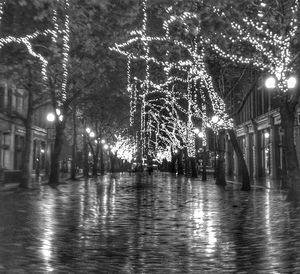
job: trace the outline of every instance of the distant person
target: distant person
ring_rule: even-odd
[[[151,165],[149,166],[148,167],[148,174],[151,175],[153,171],[153,166]]]

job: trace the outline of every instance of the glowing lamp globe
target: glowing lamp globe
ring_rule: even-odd
[[[287,81],[287,85],[289,89],[292,89],[296,87],[297,81],[296,77],[292,76],[290,77],[289,77]]]
[[[89,135],[92,139],[93,138],[95,137],[95,133],[94,132],[90,132]]]
[[[271,89],[275,88],[276,86],[276,78],[273,76],[271,76],[267,78],[265,82],[265,84],[266,88]]]
[[[46,121],[53,122],[55,119],[55,115],[53,113],[49,113],[46,118],[48,120]]]

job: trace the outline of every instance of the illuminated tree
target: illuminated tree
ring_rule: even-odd
[[[10,116],[21,121],[25,128],[25,132],[24,149],[22,155],[22,172],[21,187],[30,187],[32,173],[33,145],[33,116],[36,111],[43,106],[50,104],[50,96],[45,90],[46,70],[47,60],[39,53],[37,44],[47,41],[51,35],[50,31],[47,27],[47,20],[42,16],[36,16],[44,7],[42,2],[38,6],[31,2],[23,6],[17,1],[16,2],[2,1],[0,5],[1,36],[0,40],[1,60],[1,74],[18,88],[25,89],[27,94],[26,101],[26,112],[22,113],[15,111],[11,112]],[[37,166],[37,173],[39,168]]]
[[[300,69],[295,65],[299,57],[299,51],[296,47],[297,43],[297,36],[299,24],[298,20],[299,16],[299,1],[258,1],[249,6],[242,7],[242,17],[241,12],[237,13],[233,7],[230,14],[219,8],[213,8],[216,14],[227,20],[227,24],[231,27],[228,31],[219,32],[224,42],[222,45],[214,40],[208,41],[213,44],[213,50],[223,58],[239,64],[249,64],[266,73],[273,76],[274,81],[273,83],[274,92],[280,103],[281,125],[284,131],[283,140],[287,162],[287,174],[290,181],[291,193],[299,194],[299,183],[300,178],[299,163],[297,157],[294,141],[294,128],[296,108],[299,98],[299,88],[294,88],[295,80],[293,77]]]
[[[214,90],[211,77],[207,73],[205,61],[205,52],[201,30],[191,42],[175,37],[169,32],[175,22],[181,24],[186,32],[191,32],[188,21],[197,17],[190,13],[184,13],[180,16],[171,15],[172,8],[167,9],[167,19],[163,22],[164,36],[149,35],[147,29],[148,22],[146,1],[143,1],[143,25],[141,30],[132,31],[130,40],[122,44],[116,44],[113,50],[125,55],[128,60],[127,76],[128,80],[128,89],[131,99],[131,124],[134,120],[134,114],[140,101],[140,133],[142,156],[151,154],[160,160],[164,158],[171,160],[172,150],[185,148],[187,157],[195,158],[195,119],[200,119],[204,132],[207,125],[211,126],[216,130],[223,127],[231,127],[231,122],[226,113],[224,103]],[[145,73],[142,78],[132,76],[132,61],[142,61],[145,65]],[[165,54],[154,56],[150,54],[159,43],[166,48]],[[158,82],[153,82],[152,67],[160,70],[162,79]],[[211,107],[210,116],[215,115],[219,117],[218,123],[211,123],[206,110]],[[180,52],[178,57],[172,60],[172,53]]]

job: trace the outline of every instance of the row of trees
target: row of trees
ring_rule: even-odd
[[[22,186],[28,187],[31,180],[33,144],[33,116],[36,110],[46,105],[51,105],[53,110],[60,109],[60,115],[56,111],[54,149],[52,154],[49,184],[55,184],[59,183],[59,159],[66,130],[66,126],[73,128],[73,138],[74,156],[78,145],[77,137],[83,132],[83,125],[88,125],[97,131],[97,137],[105,137],[109,139],[115,129],[119,129],[125,113],[126,99],[123,95],[122,84],[125,80],[118,73],[119,65],[118,61],[113,60],[108,48],[114,38],[119,36],[122,27],[132,23],[135,19],[132,1],[100,1],[71,1],[31,1],[1,1],[1,73],[3,77],[17,86],[28,90],[27,111],[24,116],[19,113],[12,113],[12,118],[19,119],[24,125],[26,129],[24,159],[23,158]],[[121,125],[126,128],[126,122]]]
[[[168,146],[178,147],[177,141],[172,139],[170,132],[174,134],[174,124],[170,125],[174,108],[165,113],[167,103],[162,93],[153,98],[153,89],[157,89],[158,93],[165,89],[173,95],[167,99],[172,100],[172,96],[177,100],[174,84],[171,89],[164,84],[158,84],[160,75],[152,73],[150,64],[162,66],[167,78],[167,84],[171,82],[168,77],[171,70],[180,67],[184,72],[184,67],[190,67],[193,72],[197,71],[198,77],[207,80],[203,76],[206,72],[201,67],[201,55],[204,49],[206,53],[205,60],[206,66],[213,80],[213,89],[207,86],[209,96],[215,90],[222,99],[226,106],[226,114],[234,119],[242,109],[249,96],[258,85],[259,77],[267,74],[274,75],[277,79],[277,88],[276,93],[280,103],[281,125],[284,131],[283,144],[285,148],[287,163],[287,175],[289,180],[291,192],[299,196],[299,187],[300,175],[294,140],[294,128],[296,109],[299,97],[299,88],[289,91],[287,81],[290,75],[299,73],[299,39],[297,39],[299,10],[299,1],[278,1],[274,3],[270,1],[259,1],[250,5],[245,2],[233,3],[232,1],[209,3],[198,1],[178,1],[164,13],[160,10],[159,15],[153,15],[156,8],[151,8],[152,21],[144,14],[142,29],[135,31],[130,39],[122,44],[117,44],[115,50],[131,59],[139,59],[145,62],[145,72],[142,80],[139,72],[138,81],[143,83],[139,85],[140,93],[140,120],[142,140],[151,136],[151,129],[145,127],[145,121],[151,122],[153,113],[160,113],[154,118],[154,122],[160,124],[156,127],[161,131],[162,146],[169,150]],[[228,129],[230,139],[235,149],[243,170],[243,189],[249,189],[249,176],[243,156],[236,139],[233,129]],[[169,29],[164,37],[161,35],[170,22],[181,21],[174,27],[171,39]],[[205,102],[206,109],[214,109],[214,102]],[[132,98],[136,101],[134,88],[130,84],[128,90],[133,93]],[[220,140],[224,139],[224,130],[220,130],[218,135]],[[188,150],[189,144],[184,141],[184,136],[180,136],[181,141]],[[185,128],[189,127],[190,118],[185,118]],[[223,158],[219,156],[219,165],[225,162]],[[216,179],[224,183],[224,175]],[[237,86],[247,90],[245,93],[238,90]],[[183,90],[189,90],[189,83],[187,87],[179,86]],[[185,82],[177,74],[177,81]],[[186,104],[185,109],[187,115],[190,108]],[[146,33],[148,23],[152,29]],[[202,113],[202,126],[206,118]],[[145,13],[146,1],[142,1]],[[196,117],[196,108],[191,115]],[[157,141],[155,150],[161,145]],[[168,43],[166,51],[163,43]],[[189,77],[191,71],[185,70]],[[157,99],[154,108],[152,102]],[[171,11],[172,16],[165,15]],[[186,51],[191,52],[188,58]],[[196,59],[196,67],[192,66]],[[157,120],[157,116],[164,119]],[[218,166],[219,171],[224,169]],[[182,96],[188,98],[189,94]],[[174,66],[170,65],[174,61]]]
[[[28,112],[25,117],[17,117],[23,121],[26,128],[26,150],[24,154],[24,177],[23,184],[27,185],[29,181],[32,155],[32,116],[35,110],[45,104],[50,103],[54,109],[59,108],[64,118],[61,122],[56,116],[56,137],[49,182],[55,185],[58,181],[58,163],[66,123],[70,122],[73,126],[73,145],[74,156],[77,142],[76,137],[87,125],[94,130],[97,138],[113,139],[114,133],[119,133],[121,125],[126,127],[126,107],[129,103],[123,91],[126,81],[131,80],[121,71],[128,70],[122,59],[108,49],[115,43],[123,43],[130,35],[129,30],[143,19],[140,15],[141,5],[135,1],[67,1],[23,1],[19,0],[12,3],[1,2],[2,19],[1,24],[1,74],[24,88],[30,92]],[[294,194],[298,192],[299,183],[299,170],[293,138],[293,125],[296,105],[299,97],[299,89],[293,93],[287,91],[285,81],[288,74],[299,72],[299,40],[296,35],[298,28],[298,1],[259,2],[250,4],[246,1],[215,1],[213,5],[200,1],[174,1],[157,0],[147,2],[150,32],[151,37],[162,37],[165,29],[166,12],[178,18],[185,13],[185,19],[172,27],[174,38],[152,48],[146,58],[154,53],[155,57],[169,56],[174,64],[184,60],[194,63],[195,78],[202,79],[204,71],[199,69],[199,61],[204,56],[196,51],[205,49],[204,65],[212,80],[213,89],[225,104],[227,115],[234,119],[242,108],[249,95],[257,85],[258,78],[249,78],[245,72],[256,70],[258,75],[268,72],[278,76],[278,96],[281,102],[280,109],[288,162],[288,172]],[[169,145],[174,141],[171,137],[173,133],[170,125],[186,115],[173,113],[173,119],[169,114],[173,111],[161,108],[166,104],[171,107],[168,95],[160,103],[152,104],[147,111],[155,111],[167,121],[162,138],[156,143],[163,148],[165,139]],[[228,129],[240,162],[244,163],[243,188],[249,190],[249,178],[243,156],[237,144],[233,129]],[[210,111],[215,107],[207,96],[211,95],[211,87],[206,87],[208,94],[204,94],[201,101],[206,103],[193,111],[202,111],[201,124],[205,119],[203,107]],[[147,86],[149,81],[156,82],[161,75],[149,67],[150,59],[146,60]],[[150,126],[162,129],[157,116],[146,117],[142,123],[149,122]],[[190,89],[191,93],[176,98],[183,107],[192,110],[186,103],[181,104],[197,87],[196,81]],[[96,165],[101,148],[95,143],[93,148]],[[133,68],[139,71],[138,77],[143,75],[144,65],[136,63]],[[162,96],[158,93],[149,95],[150,101]],[[191,48],[190,55],[179,47]],[[244,97],[237,86],[247,90]],[[218,134],[221,140],[225,133],[223,129]],[[183,84],[179,84],[178,90],[188,88]],[[142,49],[137,47],[133,53],[137,53]],[[222,166],[222,156],[218,163]],[[141,88],[142,84],[138,83],[136,87]],[[172,3],[172,9],[168,8]]]

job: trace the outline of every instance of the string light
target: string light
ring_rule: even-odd
[[[63,36],[63,45],[62,54],[63,58],[62,63],[63,74],[62,87],[62,99],[64,102],[67,98],[67,94],[66,91],[68,76],[68,70],[69,54],[70,46],[69,48],[70,34],[69,17],[68,13],[69,7],[69,0],[65,0],[65,4],[64,8],[65,14],[64,18],[65,22],[64,21]]]
[[[125,136],[117,135],[119,136],[116,136],[117,139],[115,143],[111,148],[112,153],[116,155],[119,159],[125,160],[129,162],[130,162],[133,160],[135,153],[135,140],[129,137]]]
[[[57,10],[55,9],[52,10],[52,19],[53,28],[50,28],[43,31],[36,31],[31,34],[28,34],[22,37],[8,36],[0,38],[0,49],[6,45],[11,43],[15,43],[23,45],[27,48],[29,54],[39,60],[41,64],[41,71],[43,78],[45,84],[48,78],[47,74],[48,60],[40,53],[35,50],[32,45],[32,40],[33,40],[41,36],[44,37],[50,36],[53,43],[58,44],[58,36],[61,35],[63,43],[62,48],[62,64],[63,76],[62,78],[61,89],[57,91],[61,94],[61,100],[58,101],[58,106],[61,106],[67,98],[67,93],[66,91],[68,75],[69,49],[70,32],[69,23],[70,25],[68,12],[70,5],[69,0],[56,0],[56,5],[63,1],[64,7],[64,14],[63,19],[64,23],[61,29],[58,21]],[[5,0],[0,3],[0,24],[3,16],[3,9],[6,2]]]
[[[225,113],[225,105],[223,101],[214,90],[211,78],[207,72],[205,61],[204,43],[197,44],[195,38],[192,44],[188,44],[183,41],[176,39],[172,39],[169,26],[175,22],[179,22],[189,31],[186,21],[192,18],[198,18],[194,14],[186,12],[179,16],[171,15],[172,8],[166,10],[169,18],[163,22],[163,26],[165,33],[164,37],[158,36],[147,36],[147,23],[146,0],[143,3],[143,20],[142,29],[130,32],[134,37],[130,38],[127,42],[121,44],[117,44],[110,49],[128,57],[127,60],[141,60],[145,61],[145,79],[140,79],[131,76],[130,61],[127,62],[127,78],[135,82],[139,83],[139,89],[141,104],[141,132],[143,152],[151,145],[156,151],[155,153],[147,149],[147,153],[158,154],[170,157],[170,148],[173,149],[187,147],[188,157],[195,157],[195,139],[193,118],[197,118],[202,119],[204,133],[208,119],[206,113],[206,107],[199,107],[197,100],[197,93],[199,93],[204,103],[202,104],[209,104],[202,93],[207,92],[213,107],[213,112],[217,115],[223,118],[223,123],[216,124],[214,128],[232,127],[232,122]],[[150,42],[172,43],[177,47],[185,49],[189,55],[185,60],[180,60],[176,62],[164,61],[158,59],[150,56]],[[167,80],[159,84],[150,81],[150,64],[161,66],[164,72],[163,78]],[[137,55],[130,50],[132,45],[138,44],[142,46],[144,53]],[[132,92],[133,83],[128,80],[127,92]],[[196,87],[196,82],[200,82],[201,88],[192,90],[191,86]],[[181,91],[180,83],[186,85],[186,93]],[[156,131],[153,140],[149,137],[152,131]],[[186,116],[186,122],[183,121],[179,112]],[[187,104],[187,109],[181,105],[184,100]],[[131,101],[131,114],[135,105]],[[168,49],[165,58],[168,59],[170,53]],[[203,137],[203,142],[206,146],[206,137]],[[148,97],[152,94],[156,94],[156,97]],[[180,75],[186,75],[186,78],[179,76]],[[146,118],[147,116],[147,129],[146,126]],[[133,95],[129,97],[133,100]],[[203,39],[199,34],[200,40]]]
[[[223,34],[220,35],[234,44],[243,42],[248,44],[255,50],[255,54],[250,58],[245,57],[226,52],[217,45],[212,43],[212,47],[217,54],[226,59],[229,59],[237,63],[244,64],[251,64],[261,70],[265,70],[276,77],[278,88],[283,92],[287,92],[288,88],[288,81],[289,77],[295,70],[291,51],[292,43],[298,29],[298,18],[297,14],[299,9],[299,0],[295,0],[293,5],[290,7],[291,13],[286,13],[290,18],[285,17],[284,19],[289,21],[285,24],[289,26],[288,31],[276,33],[270,29],[268,22],[266,22],[267,16],[261,19],[254,21],[246,16],[242,20],[245,26],[229,19],[232,29],[235,33],[235,37]],[[219,15],[225,17],[225,13],[214,7],[213,11]],[[261,7],[265,8],[266,6],[264,2],[261,2]]]

